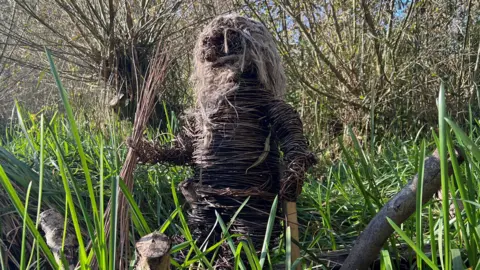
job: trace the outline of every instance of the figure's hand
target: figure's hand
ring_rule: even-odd
[[[133,150],[136,154],[138,163],[143,164],[148,163],[152,161],[152,155],[154,151],[154,145],[146,140],[142,138],[138,143],[135,143],[132,137],[129,136],[126,140],[125,142],[127,146]]]
[[[130,136],[129,135],[125,141],[125,144],[131,149],[136,153],[137,160],[136,161],[141,164],[144,163],[141,159],[141,153],[139,153],[138,145],[134,143],[134,141],[132,137]]]
[[[133,149],[134,151],[136,150],[136,146],[133,141],[133,138],[130,136],[128,136],[125,142],[128,147]]]
[[[318,164],[319,161],[316,155],[315,154],[310,152],[310,153],[307,154],[307,156],[306,167],[309,168],[313,166]]]
[[[318,158],[312,153],[308,153],[303,156],[298,156],[294,159],[289,162],[286,169],[283,173],[282,178],[280,182],[281,187],[280,190],[280,197],[285,200],[290,201],[296,201],[297,197],[301,194],[305,176],[305,174],[309,168],[318,163]]]

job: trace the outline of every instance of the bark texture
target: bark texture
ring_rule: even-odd
[[[74,269],[78,259],[77,252],[78,254],[78,243],[75,235],[71,227],[67,225],[67,230],[65,239],[65,243],[63,247],[63,254],[69,264],[68,267],[63,265],[61,259],[62,245],[64,229],[64,217],[54,209],[50,209],[45,211],[40,214],[40,224],[43,231],[44,231],[47,244],[51,250],[55,257],[61,269]]]

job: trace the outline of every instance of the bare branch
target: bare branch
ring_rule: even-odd
[[[367,269],[370,265],[377,257],[384,244],[394,231],[386,219],[388,217],[393,220],[396,224],[401,224],[406,220],[415,212],[416,206],[416,196],[418,180],[418,175],[416,175],[402,190],[389,201],[371,221],[356,241],[355,245],[351,250],[341,269]],[[423,204],[429,201],[432,197],[441,188],[440,171],[440,161],[438,151],[435,151],[432,156],[425,159],[424,172],[423,195]],[[463,162],[463,156],[456,152],[459,163]],[[452,165],[449,162],[449,174],[453,173]]]

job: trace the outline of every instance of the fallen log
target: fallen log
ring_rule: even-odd
[[[170,269],[170,255],[171,241],[166,235],[156,232],[143,236],[136,244],[136,249],[138,256],[137,263],[134,269],[143,270],[166,270]]]
[[[386,219],[388,217],[397,224],[401,224],[415,212],[416,208],[416,195],[418,180],[417,174],[403,189],[390,200],[370,222],[356,241],[354,246],[350,251],[349,255],[343,264],[341,270],[363,269],[367,269],[377,257],[384,244],[394,231]],[[422,203],[424,204],[430,200],[433,196],[441,187],[440,161],[438,149],[431,156],[425,159],[424,171],[423,194]],[[457,159],[459,163],[463,163],[463,156],[456,152]],[[450,176],[453,170],[449,159],[448,168],[448,172]]]

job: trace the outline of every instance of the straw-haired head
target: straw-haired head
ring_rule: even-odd
[[[232,14],[217,17],[208,24],[200,34],[197,40],[194,52],[195,68],[193,79],[195,86],[195,93],[200,102],[207,95],[211,98],[218,95],[222,96],[228,93],[241,75],[247,73],[259,81],[265,90],[270,92],[277,98],[283,98],[285,91],[285,76],[280,57],[275,45],[273,38],[265,26],[259,22],[239,15]]]

